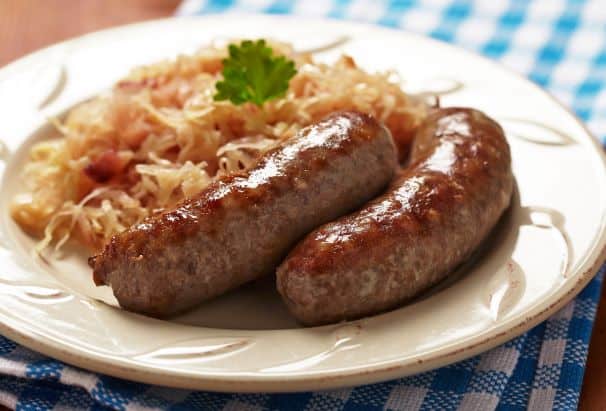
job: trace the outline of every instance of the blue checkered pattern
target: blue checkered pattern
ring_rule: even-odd
[[[578,403],[590,336],[604,274],[604,268],[580,295],[552,318],[512,341],[474,358],[446,367],[415,376],[383,383],[333,391],[275,395],[263,394],[222,394],[170,389],[137,384],[80,370],[30,351],[0,336],[0,403],[20,409],[171,409],[248,410],[281,409],[295,410],[462,409],[476,410],[575,409]],[[606,6],[602,0],[510,0],[474,2],[459,0],[329,1],[245,0],[187,0],[179,10],[179,14],[200,14],[232,11],[289,14],[356,20],[403,28],[462,46],[499,61],[548,89],[566,105],[572,107],[596,135],[605,138],[606,131]]]

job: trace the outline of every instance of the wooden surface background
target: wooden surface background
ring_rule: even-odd
[[[169,16],[173,13],[180,0],[0,0],[0,66],[37,49],[68,38],[92,31],[126,23]],[[581,397],[580,410],[606,410],[606,302],[599,305],[597,320],[593,333]],[[606,286],[602,294],[602,301],[605,300]]]

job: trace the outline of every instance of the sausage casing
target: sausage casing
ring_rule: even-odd
[[[357,318],[394,308],[442,279],[473,252],[488,234],[510,203],[513,184],[510,151],[502,129],[497,123],[479,111],[465,108],[445,108],[430,113],[420,128],[413,143],[410,167],[402,171],[383,195],[371,201],[359,211],[327,224],[310,233],[288,256],[277,270],[277,287],[288,307],[300,322],[309,325],[322,324]]]

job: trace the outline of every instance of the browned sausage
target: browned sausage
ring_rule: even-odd
[[[121,306],[129,310],[156,316],[166,316],[192,307],[203,301],[265,274],[272,273],[286,254],[299,239],[314,228],[357,208],[384,189],[396,172],[396,149],[388,131],[373,118],[360,113],[346,112],[334,115],[302,130],[297,135],[265,154],[254,167],[246,172],[222,178],[173,210],[150,218],[113,238],[101,254],[89,260],[96,283],[110,285]]]
[[[513,181],[509,148],[502,129],[497,123],[479,111],[465,108],[447,108],[434,111],[419,129],[413,147],[411,164],[391,185],[385,194],[375,199],[358,211],[321,227],[310,234],[292,251],[277,271],[277,287],[288,307],[300,322],[309,325],[323,324],[365,316],[393,308],[439,281],[470,255],[488,234],[510,203]]]

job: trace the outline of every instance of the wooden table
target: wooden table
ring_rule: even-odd
[[[0,67],[5,64],[32,51],[55,42],[95,30],[136,21],[163,17],[171,15],[180,1],[176,0],[0,0]],[[602,303],[599,308],[591,344],[580,404],[581,410],[606,410],[606,355],[606,303]],[[606,301],[606,286],[602,293],[602,301]]]

